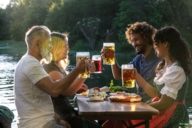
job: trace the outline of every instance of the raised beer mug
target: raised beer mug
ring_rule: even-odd
[[[103,43],[103,48],[105,52],[103,59],[103,64],[110,65],[114,65],[115,63],[115,43]]]
[[[101,56],[99,55],[92,55],[92,61],[94,62],[95,66],[95,72],[93,73],[102,73],[102,67]]]
[[[122,82],[122,86],[126,87],[127,88],[134,88],[135,87],[136,75],[135,70],[133,64],[123,64],[121,67],[121,72]]]
[[[87,59],[91,58],[90,57],[90,53],[88,52],[76,52],[76,64],[82,59],[86,58]],[[90,73],[87,68],[84,73],[79,74],[79,77],[84,78],[89,78],[90,77]]]

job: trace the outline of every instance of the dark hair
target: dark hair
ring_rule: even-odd
[[[132,24],[129,24],[125,33],[127,39],[130,44],[131,42],[130,38],[132,34],[137,34],[141,35],[142,38],[148,41],[146,42],[152,45],[153,43],[152,35],[153,35],[156,30],[154,27],[146,22],[136,22]]]
[[[178,62],[184,70],[186,74],[189,74],[190,72],[190,70],[191,54],[187,44],[183,39],[181,36],[180,32],[174,27],[172,26],[167,26],[162,28],[156,32],[153,38],[155,43],[157,44],[160,43],[168,43],[169,47],[169,51],[171,59],[178,61]],[[157,68],[159,68],[161,69],[164,65],[165,64],[164,61],[160,62],[160,63]],[[181,50],[183,51],[180,51]]]

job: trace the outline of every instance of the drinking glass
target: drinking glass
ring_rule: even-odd
[[[114,65],[115,63],[115,43],[103,43],[103,49],[105,52],[103,58],[103,64],[110,65]]]
[[[135,74],[136,76],[133,64],[123,64],[121,67],[121,72],[122,82],[122,86],[126,87],[127,88],[134,88],[135,86],[135,80],[136,82],[135,78],[136,78]]]
[[[88,52],[77,52],[76,55],[76,64],[82,59],[86,58],[87,59],[91,58],[90,57],[90,53]],[[84,78],[89,78],[90,77],[90,73],[87,68],[86,70],[85,68],[85,72],[84,72],[80,74],[79,73],[79,77]]]
[[[93,73],[102,73],[102,69],[101,56],[99,55],[92,55],[92,61],[94,62],[95,66],[95,72]]]

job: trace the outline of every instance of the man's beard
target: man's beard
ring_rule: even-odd
[[[47,62],[50,62],[52,58],[52,56],[49,50],[44,48],[45,49],[41,49],[41,54],[43,60],[43,58],[46,59]]]
[[[141,45],[141,47],[137,49],[138,48],[135,48],[136,52],[136,54],[144,54],[146,50],[146,45]]]

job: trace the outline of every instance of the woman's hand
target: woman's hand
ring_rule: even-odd
[[[105,52],[103,48],[102,47],[100,54],[101,52],[101,57],[103,60],[105,53]]]
[[[86,60],[86,61],[88,65],[88,70],[91,74],[92,73],[96,71],[96,68],[94,62],[91,60],[90,59]]]
[[[86,58],[82,58],[84,59],[80,59],[76,66],[76,68],[78,68],[80,72],[81,73],[85,72],[88,68],[89,67],[89,63],[88,63]]]
[[[134,68],[135,74],[135,78],[138,83],[138,86],[142,88],[144,87],[146,82],[142,82],[145,81],[143,77],[138,73],[136,68]]]

